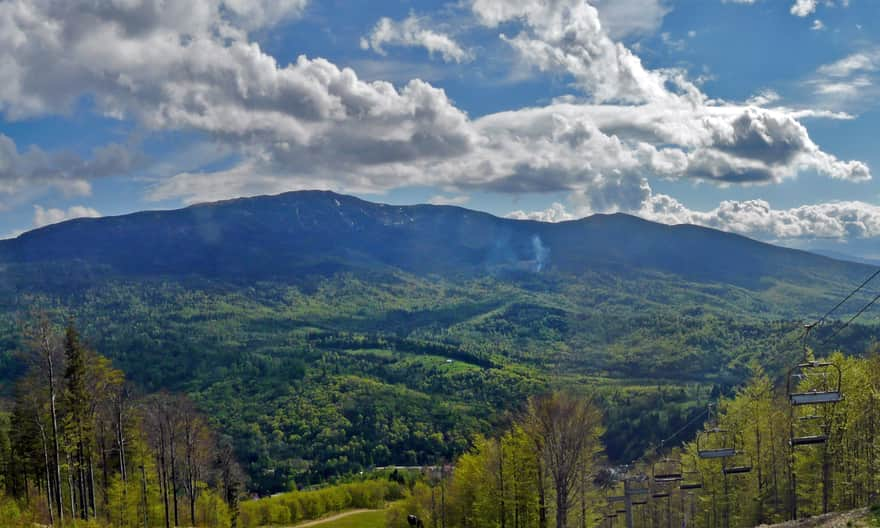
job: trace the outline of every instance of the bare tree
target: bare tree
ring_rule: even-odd
[[[184,443],[184,489],[189,499],[189,507],[191,520],[194,526],[196,522],[195,506],[198,495],[198,483],[204,480],[211,463],[209,454],[214,451],[212,447],[214,443],[209,429],[193,403],[187,397],[180,397],[178,409],[180,414],[181,435]]]
[[[216,460],[216,466],[218,473],[218,486],[222,491],[224,497],[232,512],[232,527],[236,528],[239,510],[239,496],[242,491],[245,480],[245,476],[244,472],[238,464],[234,455],[234,450],[229,439],[224,439],[219,442]]]
[[[23,333],[27,347],[26,354],[32,366],[38,367],[46,384],[45,388],[48,393],[50,421],[52,437],[52,451],[54,495],[56,502],[58,521],[62,526],[64,522],[62,502],[59,424],[57,405],[59,381],[58,373],[63,371],[63,357],[60,337],[45,311],[36,311],[31,314],[29,319],[23,326]]]
[[[173,421],[174,403],[168,393],[162,392],[148,397],[143,403],[145,423],[147,428],[146,435],[155,455],[157,464],[156,469],[163,503],[165,526],[171,528],[171,510],[169,500],[170,473],[169,468],[169,445],[171,435],[169,429]]]
[[[593,459],[601,450],[600,440],[602,415],[598,407],[590,399],[579,399],[565,393],[557,392],[545,396],[533,397],[529,401],[526,419],[526,430],[533,438],[553,485],[556,502],[556,528],[568,528],[568,519],[570,507],[575,498],[575,494],[582,479],[581,472],[588,471],[593,464]]]
[[[30,373],[20,380],[16,388],[17,412],[30,417],[29,423],[35,425],[39,433],[41,450],[45,473],[49,524],[54,526],[54,483],[52,475],[54,469],[50,459],[49,441],[45,421],[47,402],[47,395],[42,385],[42,378]],[[18,434],[27,434],[30,432],[22,430]],[[27,442],[19,442],[19,447]]]

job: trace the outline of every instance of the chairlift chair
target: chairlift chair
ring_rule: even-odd
[[[840,367],[830,362],[809,361],[797,365],[789,371],[787,386],[791,406],[835,404],[842,400],[841,388],[842,374]]]
[[[630,495],[646,495],[651,493],[651,486],[649,477],[644,474],[640,474],[633,477],[629,477],[626,479],[625,492]]]
[[[680,462],[667,457],[652,465],[651,495],[652,499],[668,498],[675,484],[682,479]]]
[[[790,440],[791,447],[826,444],[829,436],[823,432],[818,434],[812,431],[815,434],[799,434],[800,431],[809,426],[816,421],[820,420],[824,417],[817,415],[808,415],[806,416],[796,417],[796,421],[793,420],[792,429],[793,434]]]
[[[682,463],[682,479],[679,483],[679,489],[687,491],[701,489],[703,488],[703,480],[701,472],[700,472],[696,463],[696,457],[693,460],[693,469],[687,468],[686,469]]]
[[[723,474],[728,475],[736,475],[750,473],[752,470],[752,465],[751,460],[745,452],[741,451],[737,451],[731,461],[729,466],[726,459],[722,469]]]
[[[791,406],[791,437],[789,442],[792,447],[816,445],[821,445],[828,442],[828,434],[824,427],[819,430],[813,424],[826,418],[820,414],[820,409],[829,404],[834,405],[842,400],[841,386],[842,374],[841,368],[831,362],[807,361],[796,366],[789,371],[787,389]],[[812,413],[798,417],[799,409],[811,409]]]
[[[656,490],[658,491],[654,491],[651,495],[652,498],[657,499],[662,498],[666,498],[670,496],[670,492],[665,490]]]
[[[699,482],[694,481],[690,482],[682,482],[679,487],[680,490],[688,491],[693,490],[702,489],[703,485],[701,481]]]
[[[666,457],[654,463],[652,467],[652,478],[654,482],[664,484],[677,482],[683,480],[682,462],[679,460]]]
[[[735,447],[730,440],[730,434],[728,430],[717,427],[712,428],[701,432],[697,435],[697,448],[699,457],[705,459],[722,459],[732,457],[737,453]]]

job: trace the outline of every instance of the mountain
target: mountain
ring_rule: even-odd
[[[293,483],[310,484],[375,465],[416,465],[448,460],[467,449],[474,435],[492,433],[520,409],[528,396],[559,385],[594,394],[607,414],[606,451],[613,462],[627,462],[673,432],[695,428],[709,398],[732,391],[759,364],[776,377],[801,357],[801,322],[824,312],[873,270],[869,266],[778,247],[723,232],[688,225],[666,226],[619,213],[554,224],[514,220],[445,205],[390,206],[327,192],[307,191],[197,205],[185,209],[66,221],[0,243],[0,404],[23,368],[14,351],[24,345],[17,322],[34,306],[48,309],[60,323],[72,316],[88,341],[143,390],[187,391],[234,446],[255,490],[269,494]],[[822,355],[836,348],[862,353],[876,340],[877,326],[855,323],[826,344],[839,322],[817,328],[810,343]],[[866,297],[858,294],[834,314],[839,318],[855,311]]]
[[[73,220],[31,231],[12,240],[0,241],[0,262],[9,266],[62,264],[66,267],[116,276],[196,276],[237,280],[294,279],[305,274],[325,275],[345,271],[395,269],[414,274],[472,275],[502,270],[551,271],[574,274],[605,269],[619,274],[629,270],[653,270],[689,279],[758,288],[769,278],[802,283],[851,282],[866,274],[866,267],[754,241],[744,237],[692,225],[666,226],[623,214],[601,215],[556,224],[506,219],[457,207],[428,205],[396,206],[373,203],[329,192],[307,191],[197,205],[180,210],[144,212],[124,216]]]

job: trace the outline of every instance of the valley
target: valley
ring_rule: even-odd
[[[799,353],[800,321],[826,307],[871,268],[784,249],[701,228],[667,227],[624,216],[597,217],[558,225],[506,220],[457,208],[428,206],[390,207],[333,194],[307,192],[203,205],[178,211],[68,222],[0,243],[0,260],[5,267],[0,363],[7,396],[21,365],[15,361],[16,319],[28,306],[39,305],[76,320],[89,342],[146,391],[167,389],[189,393],[233,442],[257,492],[285,490],[289,483],[312,484],[377,465],[429,463],[464,452],[473,434],[492,432],[533,395],[557,386],[600,395],[610,419],[606,439],[611,460],[622,463],[639,457],[645,448],[745,380],[752,360],[779,376]],[[873,325],[858,322],[833,345],[863,351],[874,339]],[[545,240],[544,268],[537,270],[532,238]],[[67,240],[76,232],[77,247],[58,246],[60,235]],[[831,324],[816,331],[817,342],[835,330]]]

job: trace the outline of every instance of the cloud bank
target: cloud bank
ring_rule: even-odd
[[[880,237],[880,206],[860,201],[841,201],[804,205],[787,209],[774,209],[766,200],[722,201],[717,208],[706,211],[693,210],[668,195],[653,193],[647,183],[642,181],[637,206],[624,210],[648,220],[669,224],[692,224],[719,229],[765,240],[782,241],[821,239],[862,239]],[[571,210],[561,203],[553,203],[548,209],[537,211],[513,211],[507,214],[509,218],[556,222],[582,218],[595,212],[581,197],[573,196],[572,201],[577,205]]]
[[[98,211],[92,208],[80,205],[72,206],[66,209],[52,208],[45,208],[39,205],[34,205],[33,227],[37,228],[76,218],[95,218],[103,216]]]
[[[567,191],[584,198],[591,210],[635,210],[642,206],[648,177],[705,181],[721,185],[772,184],[811,170],[833,179],[857,182],[871,180],[871,170],[861,161],[839,159],[815,144],[801,118],[847,116],[772,106],[772,98],[741,103],[711,99],[680,70],[648,70],[634,52],[611,37],[597,8],[581,0],[474,0],[469,6],[474,21],[497,35],[529,67],[570,79],[577,96],[561,102],[472,117],[455,105],[443,90],[416,78],[401,85],[361,79],[355,71],[324,59],[300,56],[291,64],[280,64],[250,38],[251,32],[302,14],[306,1],[194,0],[185,4],[146,0],[6,0],[0,6],[0,113],[12,120],[68,112],[85,96],[106,116],[134,121],[148,131],[184,130],[201,132],[236,154],[240,162],[224,170],[180,173],[155,184],[148,197],[190,202],[315,187],[354,192],[379,192],[406,186],[434,186],[455,192],[482,190],[516,194]],[[122,153],[96,152],[94,159],[66,165],[52,162],[53,155],[6,146],[0,153],[0,184],[11,190],[26,185],[87,185],[90,178],[125,168]],[[363,44],[382,54],[387,46],[422,46],[446,61],[466,61],[468,52],[448,36],[427,28],[414,14],[400,22],[382,18]],[[651,2],[655,12],[662,18],[662,3]]]

